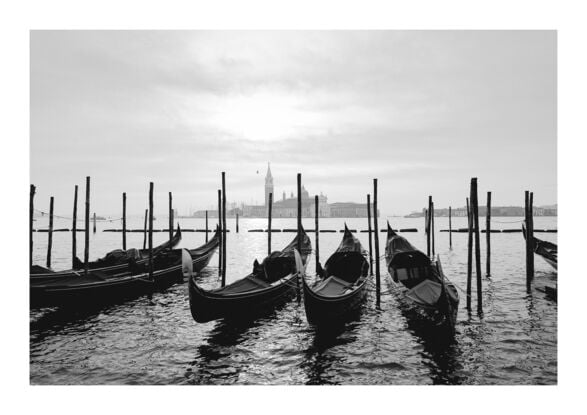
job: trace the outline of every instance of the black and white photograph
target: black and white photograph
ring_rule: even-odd
[[[95,9],[39,6],[34,15],[18,10],[5,36],[7,74],[4,184],[6,229],[2,248],[9,266],[4,279],[6,383],[9,407],[54,413],[111,413],[340,412],[481,413],[509,412],[550,413],[577,399],[581,385],[582,289],[581,253],[584,210],[582,131],[568,126],[581,117],[585,65],[577,13],[538,4],[530,17],[528,7],[480,9],[435,5],[410,6],[407,21],[395,6],[350,8],[346,2],[280,7],[258,2],[204,7],[170,4],[121,5],[118,14],[110,1]],[[558,244],[563,248],[559,297]],[[21,275],[27,260],[30,276]]]

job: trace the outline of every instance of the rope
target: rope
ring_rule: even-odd
[[[120,217],[122,218],[106,219],[96,219],[96,222],[111,222],[120,221],[124,218]],[[73,217],[69,217],[57,215],[54,214],[53,217],[56,218],[62,219],[73,220]],[[42,216],[49,215],[49,213],[38,209],[34,209],[34,211],[40,213]],[[85,220],[82,218],[76,220],[76,222],[82,222]]]

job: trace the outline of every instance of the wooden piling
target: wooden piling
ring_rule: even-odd
[[[302,231],[302,212],[301,179],[301,173],[298,173],[297,176],[297,249],[301,256],[302,254]],[[301,280],[300,282],[301,274],[296,278],[297,286],[297,301],[300,302],[301,300]]]
[[[226,218],[226,195],[225,176],[225,172],[222,172],[222,210],[223,236],[222,240],[223,246],[222,271],[222,287],[224,287],[226,282],[226,259],[227,255],[226,242],[226,233],[227,229]]]
[[[471,213],[469,199],[468,197],[466,200],[467,211],[468,229],[468,236],[467,267],[467,310],[471,311],[472,286],[472,250],[473,234]]]
[[[147,249],[146,248],[147,236],[148,215],[148,209],[145,209],[144,224],[144,228],[143,232],[144,236],[143,243],[143,250]]]
[[[373,254],[372,249],[373,251],[372,241],[371,210],[371,199],[370,201],[371,195],[367,193],[367,209],[368,223],[369,245],[369,256],[370,266],[369,268],[370,272],[370,276],[373,276]]]
[[[239,215],[237,211],[236,214],[236,233],[239,233]]]
[[[54,198],[52,195],[50,198],[49,221],[48,237],[47,258],[46,264],[47,268],[51,268],[51,258],[52,244],[53,228],[53,224],[54,202]]]
[[[268,249],[267,247],[268,253],[268,257],[271,253],[271,246],[272,224],[272,211],[273,193],[269,192],[268,203],[268,226],[267,231]]]
[[[220,189],[217,190],[218,200],[218,219],[219,241],[219,257],[218,270],[220,279],[222,276],[222,266],[223,248],[222,239],[223,241],[222,222],[222,203],[221,201],[222,193]]]
[[[77,236],[76,238],[77,230],[77,212],[78,190],[78,185],[75,185],[74,192],[74,204],[73,208],[72,229],[72,269],[75,269],[76,265],[77,247]]]
[[[426,211],[426,225],[427,251],[427,256],[430,257],[431,255],[431,212],[432,196],[429,196],[428,203],[428,207]]]
[[[491,241],[490,237],[491,233],[491,192],[489,191],[487,192],[486,215],[486,276],[489,277],[490,275],[490,271],[491,249]]]
[[[377,186],[378,180],[373,178],[373,206],[374,228],[375,255],[376,281],[376,299],[377,307],[381,306],[380,305],[381,286],[380,279],[380,271],[379,248],[379,242],[378,219],[378,197]]]
[[[29,269],[31,269],[33,264],[33,230],[34,208],[34,197],[36,188],[32,183],[30,187],[29,214],[30,212],[29,219],[29,226],[30,224],[29,231]]]
[[[170,241],[173,237],[174,219],[172,200],[172,192],[169,192],[169,237]]]
[[[126,194],[127,193],[123,192],[123,202],[122,223],[122,249],[126,251]]]
[[[525,215],[526,237],[526,280],[527,292],[531,292],[531,287],[534,276],[533,232],[533,194],[528,191],[525,191]]]
[[[319,196],[315,194],[315,253],[316,251],[315,258],[315,263],[316,273],[318,276],[320,267],[319,264]]]
[[[450,205],[449,208],[449,249],[452,249],[452,210]]]
[[[430,223],[431,223],[430,227],[431,239],[431,243],[432,257],[435,257],[435,216],[434,212],[435,212],[434,208],[434,204],[435,203],[431,202],[430,211]]]
[[[480,315],[483,311],[482,302],[482,293],[481,264],[480,239],[479,220],[478,201],[477,182],[477,178],[471,178],[471,198],[472,218],[474,223],[475,259],[477,283],[477,308]]]
[[[208,240],[208,210],[206,210],[205,213],[205,241],[207,244]]]
[[[96,233],[97,228],[96,225],[96,221],[97,221],[96,217],[96,213],[94,211],[93,216],[93,233]]]
[[[90,210],[90,178],[88,175],[86,178],[86,184],[85,207],[85,236],[84,259],[84,272],[87,276],[89,269],[89,232]]]
[[[150,182],[149,189],[149,206],[148,210],[149,214],[149,232],[148,239],[149,261],[149,279],[153,281],[153,220],[153,200],[154,186],[153,182]]]

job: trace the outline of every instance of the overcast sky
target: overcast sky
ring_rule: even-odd
[[[224,32],[32,31],[31,42],[31,183],[37,185],[36,207],[48,211],[49,196],[54,195],[56,212],[69,213],[76,183],[83,195],[86,174],[92,177],[92,211],[107,215],[121,213],[121,194],[126,190],[128,213],[141,214],[147,206],[148,182],[155,182],[155,212],[167,212],[167,191],[173,192],[175,205],[183,215],[190,209],[215,207],[221,171],[226,171],[228,200],[235,202],[263,202],[266,162],[271,162],[277,198],[296,189],[296,173],[300,171],[309,194],[324,193],[330,202],[364,201],[375,176],[379,179],[380,209],[384,215],[421,210],[432,193],[436,207],[463,206],[471,177],[478,177],[483,205],[486,190],[493,190],[492,205],[523,205],[523,190],[534,190],[536,205],[556,203],[556,32],[552,31],[472,31],[258,32]]]

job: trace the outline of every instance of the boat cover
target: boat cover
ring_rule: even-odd
[[[424,281],[406,292],[406,297],[418,304],[426,306],[434,306],[439,300],[442,290],[442,285],[436,281],[428,280],[424,280]],[[453,302],[458,302],[458,295],[452,284],[447,284],[447,293]]]
[[[337,297],[345,294],[346,291],[350,289],[353,285],[352,283],[349,283],[335,276],[331,276],[317,284],[313,289],[314,292],[322,296],[327,297]]]

